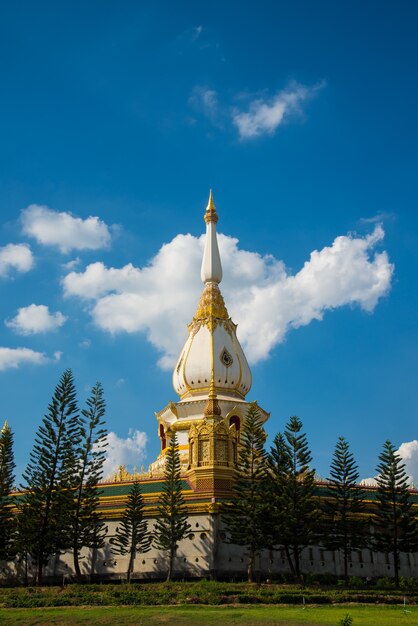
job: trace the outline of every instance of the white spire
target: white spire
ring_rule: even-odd
[[[188,338],[181,352],[173,373],[173,386],[183,402],[198,398],[213,401],[207,408],[211,416],[217,415],[218,409],[214,400],[225,398],[243,401],[251,386],[251,372],[244,354],[236,335],[236,327],[230,318],[221,293],[219,284],[222,279],[222,267],[217,243],[216,226],[218,217],[211,193],[204,217],[207,228],[206,239],[201,271],[201,276],[204,286],[193,320],[188,326]]]
[[[212,192],[210,189],[209,200],[204,217],[206,224],[206,238],[204,251],[201,268],[201,279],[203,283],[214,282],[218,284],[222,281],[222,266],[218,247],[216,231],[216,224],[218,220],[218,217],[212,196]]]

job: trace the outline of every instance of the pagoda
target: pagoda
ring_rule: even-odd
[[[161,411],[156,413],[161,449],[158,459],[149,467],[152,475],[158,475],[163,470],[165,453],[173,433],[177,432],[182,471],[196,491],[217,493],[230,491],[233,471],[237,456],[241,428],[250,404],[245,398],[251,388],[252,376],[247,360],[237,337],[237,325],[231,320],[219,287],[222,279],[222,267],[217,238],[216,226],[218,221],[218,215],[211,192],[204,217],[206,225],[206,237],[201,269],[201,279],[204,285],[195,315],[188,327],[188,337],[181,351],[173,372],[173,387],[179,397],[178,402],[171,402]],[[268,419],[269,414],[259,407],[262,423]]]

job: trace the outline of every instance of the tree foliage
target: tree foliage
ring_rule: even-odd
[[[302,423],[298,417],[292,416],[287,424],[283,436],[279,432],[274,441],[274,445],[269,456],[269,469],[272,503],[270,520],[274,531],[274,543],[283,545],[285,549],[290,568],[295,577],[300,578],[300,559],[303,548],[314,543],[317,538],[319,518],[319,510],[314,496],[315,484],[315,471],[309,467],[312,459],[305,433],[301,433]]]
[[[343,553],[344,575],[346,582],[348,582],[348,562],[352,551],[366,546],[369,527],[369,521],[364,516],[365,512],[364,501],[364,491],[358,486],[359,476],[358,467],[350,450],[348,442],[342,437],[338,438],[330,468],[329,484],[327,488],[323,508],[325,516],[322,525],[322,541],[328,550],[339,550]]]
[[[269,540],[267,534],[267,513],[268,499],[266,499],[266,484],[267,480],[266,465],[266,454],[264,448],[265,434],[262,424],[259,410],[256,405],[251,405],[244,420],[237,462],[234,473],[234,481],[230,501],[224,504],[222,511],[222,518],[229,536],[229,542],[247,547],[248,554],[247,573],[249,582],[253,582],[254,576],[255,557],[261,550],[269,545]]]
[[[69,549],[72,545],[72,536],[71,532],[73,503],[73,490],[77,473],[76,450],[80,441],[79,415],[77,406],[76,393],[71,370],[67,369],[62,375],[41,425],[38,429],[28,465],[23,475],[23,494],[19,514],[22,518],[19,524],[20,531],[26,535],[19,538],[20,545],[24,545],[36,563],[36,583],[41,585],[44,566],[52,555],[62,550]]]
[[[151,535],[148,531],[148,524],[144,517],[144,503],[140,483],[134,482],[132,486],[128,497],[127,504],[121,519],[120,525],[116,527],[115,536],[110,539],[112,549],[116,554],[129,555],[129,559],[127,571],[127,581],[130,583],[135,560],[137,553],[144,553],[150,550],[152,541]]]
[[[94,548],[99,548],[103,546],[107,530],[105,523],[100,520],[98,513],[99,500],[101,492],[97,487],[98,483],[102,476],[103,465],[105,457],[107,431],[104,426],[105,404],[101,383],[96,383],[81,413],[80,428],[80,444],[78,449],[76,462],[77,472],[75,479],[74,502],[72,521],[72,543],[75,572],[77,579],[81,580],[80,559],[80,552],[83,547]]]
[[[174,560],[180,540],[184,538],[190,529],[190,525],[187,521],[187,510],[182,492],[182,488],[180,470],[180,461],[176,433],[174,432],[167,450],[165,458],[164,481],[158,507],[158,517],[155,527],[155,538],[154,543],[156,547],[167,552],[169,561],[167,576],[167,580],[171,580],[173,575]]]
[[[378,474],[377,479],[378,489],[377,493],[378,505],[375,511],[374,524],[374,536],[376,548],[393,556],[394,570],[396,585],[399,585],[400,552],[409,552],[418,549],[418,531],[416,518],[412,507],[412,503],[408,486],[408,477],[405,470],[405,466],[392,443],[387,439],[379,456],[379,463],[377,467]]]
[[[13,488],[14,480],[14,471],[15,467],[13,449],[13,434],[9,426],[7,420],[0,433],[0,561],[10,561],[14,556],[14,541],[16,525],[14,516],[11,509],[10,494]]]

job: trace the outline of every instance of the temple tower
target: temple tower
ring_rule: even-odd
[[[201,268],[201,278],[204,286],[193,321],[188,325],[188,337],[181,352],[173,372],[173,387],[181,399],[177,402],[172,402],[156,415],[158,422],[158,432],[161,442],[161,452],[156,462],[151,465],[151,471],[158,473],[163,468],[165,451],[173,432],[177,431],[182,468],[196,490],[210,492],[214,495],[229,491],[240,438],[241,427],[250,404],[245,398],[251,387],[252,381],[251,372],[236,333],[237,327],[230,318],[219,287],[222,277],[222,268],[217,239],[216,228],[218,216],[211,192],[204,217],[206,225],[206,239]],[[268,419],[269,414],[260,409],[263,422]]]

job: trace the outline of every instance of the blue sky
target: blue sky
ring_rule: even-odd
[[[35,433],[62,370],[72,367],[82,400],[96,379],[103,382],[108,405],[107,423],[113,437],[114,461],[148,465],[158,454],[155,413],[176,397],[171,385],[170,367],[198,301],[203,209],[211,186],[218,209],[224,265],[223,293],[251,362],[254,384],[249,396],[271,413],[267,431],[273,436],[293,413],[302,418],[319,474],[326,476],[337,436],[347,436],[364,477],[373,475],[384,439],[389,438],[401,449],[411,474],[418,480],[417,349],[417,212],[418,8],[415,2],[211,2],[99,2],[3,2],[0,23],[0,417],[9,421],[15,433],[18,471],[24,469]],[[257,340],[261,316],[265,337]]]

